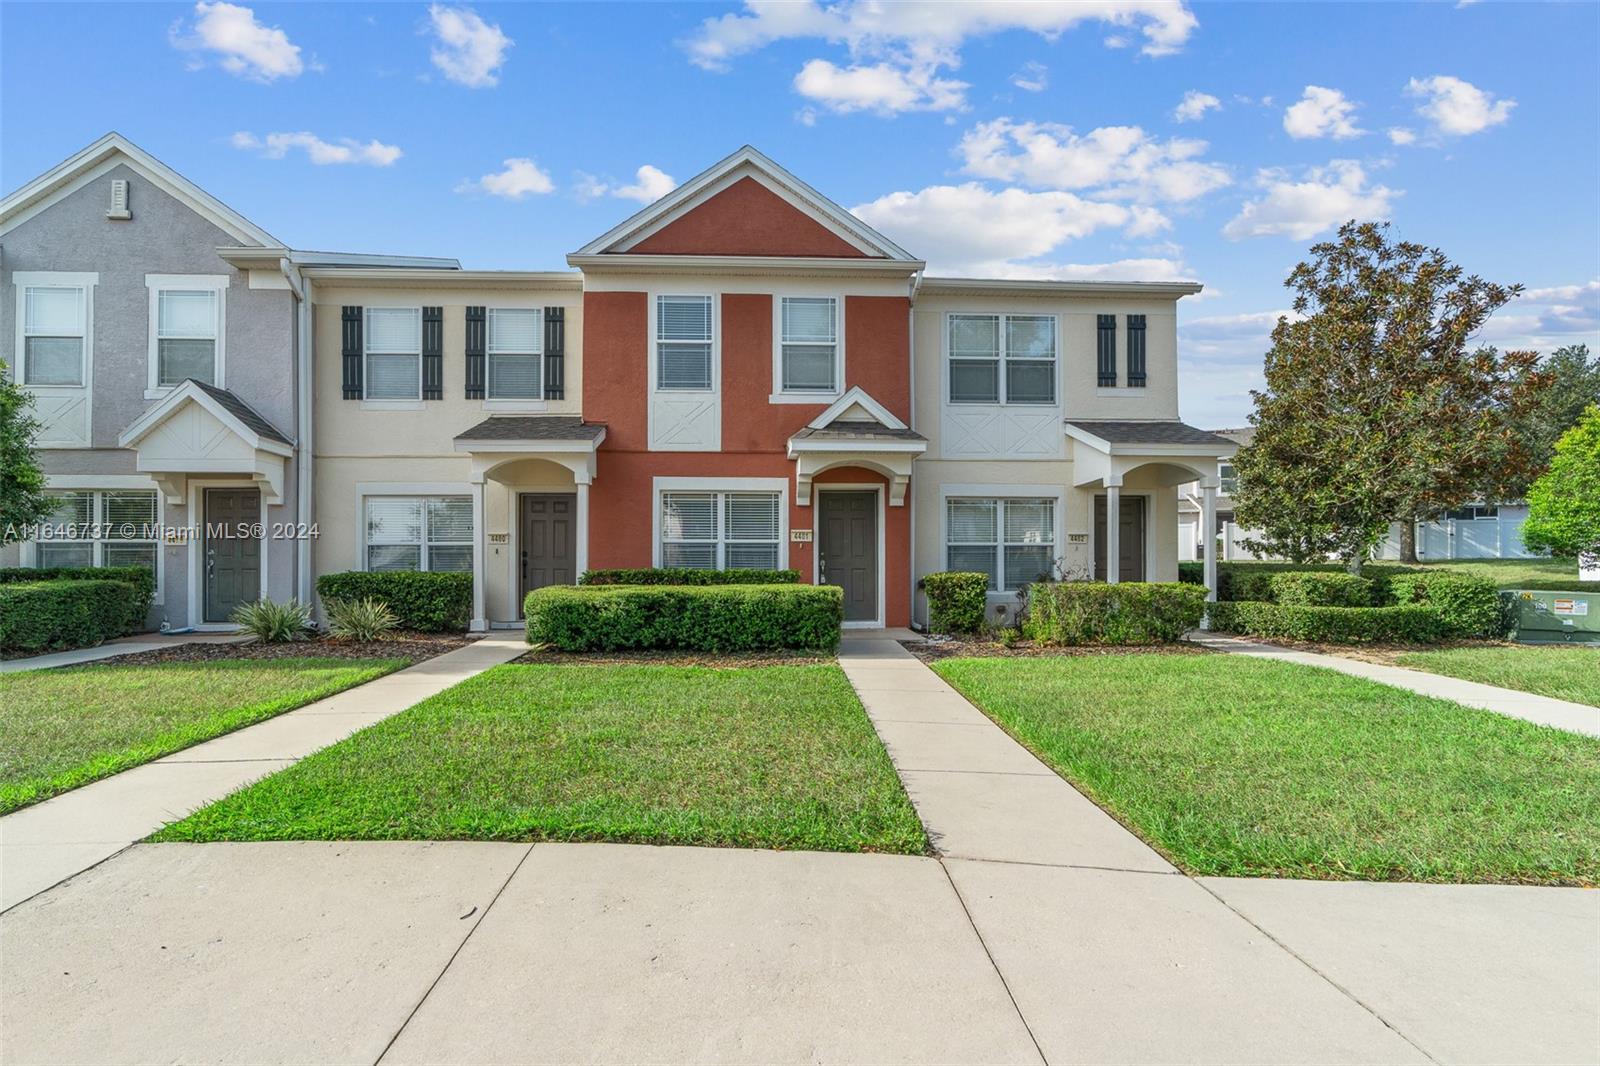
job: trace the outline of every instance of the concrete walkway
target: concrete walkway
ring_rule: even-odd
[[[487,638],[319,701],[118,774],[0,818],[0,912],[100,862],[165,825],[206,804],[499,663],[509,661],[528,650],[521,636]]]
[[[1373,663],[1337,655],[1305,651],[1239,638],[1206,633],[1189,634],[1190,641],[1220,651],[1320,667],[1508,716],[1591,736],[1600,736],[1600,708],[1588,705],[1397,666]],[[1595,669],[1600,671],[1600,650],[1593,655]]]
[[[1550,888],[1311,882],[1218,878],[1190,879],[1060,778],[887,635],[850,635],[839,658],[889,751],[968,914],[1046,1060],[1055,1062],[1600,1062],[1600,892]]]
[[[69,666],[147,651],[157,651],[188,643],[240,643],[253,639],[249,635],[196,633],[186,634],[166,634],[154,633],[112,640],[97,646],[0,661],[0,673]]]

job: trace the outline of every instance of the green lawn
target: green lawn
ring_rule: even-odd
[[[507,664],[494,668],[190,816],[155,835],[157,840],[380,839],[605,840],[624,842],[924,853],[927,839],[885,752],[843,673],[834,665],[787,665],[725,669],[668,666]]]
[[[1240,657],[1128,655],[1103,657],[948,659],[933,667],[1056,770],[1191,874],[1459,882],[1600,884],[1600,739],[1571,734],[1316,668]]]
[[[1576,584],[1579,567],[1575,558],[1533,558],[1518,559],[1452,560],[1414,564],[1420,567],[1455,570],[1491,579],[1501,588],[1516,588],[1529,581]]]
[[[142,665],[101,664],[0,674],[0,813],[10,811],[341,691],[406,665],[403,659],[358,660],[309,658],[177,662]]]
[[[1395,658],[1398,665],[1600,707],[1600,645],[1540,645],[1536,646],[1505,646],[1463,647],[1406,653]]]

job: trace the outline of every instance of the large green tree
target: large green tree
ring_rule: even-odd
[[[28,528],[43,520],[51,511],[52,503],[45,490],[45,479],[32,448],[40,424],[31,412],[32,396],[11,380],[6,363],[0,360],[0,536],[5,544],[29,536]]]
[[[1556,444],[1548,470],[1533,483],[1527,494],[1529,514],[1522,528],[1523,541],[1527,547],[1559,556],[1575,556],[1581,553],[1600,553],[1600,406],[1590,406]]]
[[[1554,454],[1556,444],[1563,434],[1576,424],[1587,408],[1600,403],[1600,356],[1592,356],[1586,344],[1577,344],[1559,348],[1540,361],[1538,369],[1547,379],[1545,387],[1537,391],[1534,401],[1515,424],[1528,452],[1531,476],[1509,486],[1505,498],[1520,498],[1526,493],[1529,480],[1547,468]]]
[[[1390,239],[1388,224],[1348,222],[1334,240],[1316,244],[1287,277],[1294,314],[1279,318],[1265,362],[1266,389],[1253,392],[1255,439],[1236,458],[1240,489],[1237,514],[1240,525],[1260,531],[1253,547],[1286,554],[1332,552],[1358,572],[1390,521],[1401,521],[1404,552],[1414,560],[1413,521],[1461,504],[1529,463],[1526,446],[1513,427],[1547,381],[1531,352],[1468,351],[1468,343],[1491,314],[1521,292],[1521,286],[1497,284],[1467,273],[1436,248]]]

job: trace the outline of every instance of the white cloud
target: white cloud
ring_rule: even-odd
[[[1495,344],[1504,350],[1536,350],[1546,353],[1568,344],[1587,343],[1593,351],[1600,350],[1600,278],[1583,283],[1529,289],[1493,316],[1475,339],[1479,343]]]
[[[1425,79],[1411,79],[1406,86],[1406,94],[1425,99],[1417,108],[1417,113],[1427,119],[1437,134],[1456,136],[1470,135],[1507,121],[1516,104],[1514,100],[1506,99],[1496,100],[1493,94],[1453,76],[1435,76]]]
[[[1028,61],[1010,78],[1011,84],[1022,90],[1030,92],[1040,92],[1048,88],[1048,68],[1043,64],[1036,61]]]
[[[431,61],[448,79],[470,88],[488,88],[498,84],[500,68],[504,61],[506,51],[515,43],[498,25],[486,23],[473,9],[464,7],[454,8],[432,3],[429,9],[431,28],[437,42],[431,51]]]
[[[1188,90],[1173,113],[1174,120],[1178,122],[1199,121],[1207,110],[1221,109],[1222,105],[1218,97],[1195,90]]]
[[[1231,240],[1263,236],[1283,236],[1306,241],[1348,219],[1383,219],[1389,216],[1393,199],[1402,193],[1380,185],[1370,185],[1362,165],[1353,160],[1334,160],[1325,167],[1310,167],[1298,182],[1282,169],[1269,169],[1258,172],[1256,183],[1264,191],[1261,197],[1246,203],[1238,215],[1223,227],[1222,234]]]
[[[1327,137],[1346,139],[1359,136],[1366,132],[1355,126],[1354,115],[1359,105],[1349,100],[1338,90],[1307,84],[1301,100],[1286,109],[1283,120],[1283,128],[1295,139],[1310,139]]]
[[[1387,130],[1387,135],[1391,143],[1397,146],[1407,146],[1416,142],[1416,135],[1413,130],[1403,127],[1392,127]]]
[[[1152,202],[1183,202],[1231,183],[1227,168],[1197,159],[1207,148],[1206,141],[1176,138],[1160,141],[1136,126],[1100,127],[1080,136],[1067,126],[1049,123],[1020,122],[1002,118],[976,126],[963,137],[958,149],[966,173],[979,177],[1021,183],[1040,188],[1094,190],[1107,197]]]
[[[537,165],[531,158],[515,157],[504,160],[501,170],[458,184],[455,191],[459,193],[480,192],[510,200],[521,200],[531,195],[540,195],[552,192],[555,186],[548,173]]]
[[[677,180],[654,165],[646,164],[639,167],[635,173],[635,181],[631,184],[620,184],[600,180],[593,175],[581,173],[574,191],[581,200],[589,200],[605,196],[628,199],[647,204],[655,201],[677,187]]]
[[[1031,263],[1067,242],[1106,229],[1121,229],[1135,237],[1166,226],[1165,217],[1153,209],[1089,200],[1064,191],[991,190],[974,181],[957,186],[943,185],[892,193],[853,208],[853,213],[892,238],[911,242],[929,261],[931,271],[1001,277],[1042,276],[1065,268]]]
[[[839,113],[868,110],[885,115],[908,111],[960,109],[963,105],[967,83],[936,77],[937,66],[926,64],[904,67],[886,63],[839,67],[824,58],[807,61],[792,83],[799,94]]]
[[[888,115],[905,110],[952,110],[964,107],[966,85],[940,75],[942,70],[959,68],[961,47],[967,39],[1012,31],[1030,31],[1052,40],[1082,22],[1099,22],[1143,33],[1145,55],[1168,55],[1181,49],[1199,22],[1181,0],[993,0],[987,3],[950,3],[943,0],[904,0],[894,3],[866,0],[775,2],[771,0],[746,0],[745,10],[707,19],[684,45],[692,63],[710,71],[728,70],[733,59],[783,40],[815,39],[846,48],[850,58],[848,66],[814,58],[795,80],[820,91],[814,98],[827,102],[835,97],[854,102],[851,110],[867,109]],[[898,84],[886,77],[883,67],[891,67],[901,76]]]
[[[261,25],[250,8],[223,2],[199,1],[194,7],[195,21],[186,33],[181,20],[173,26],[170,36],[172,45],[186,51],[214,53],[220,66],[231,74],[268,83],[280,77],[295,78],[305,70],[300,47],[292,43],[282,29]]]
[[[260,136],[244,130],[233,134],[229,142],[237,149],[255,151],[266,158],[282,159],[292,150],[303,150],[309,161],[316,165],[366,165],[382,167],[390,166],[404,154],[399,147],[372,140],[363,143],[353,138],[340,138],[335,142],[326,141],[309,132],[274,132]]]
[[[1178,324],[1181,415],[1186,422],[1208,428],[1228,428],[1245,426],[1252,407],[1249,390],[1264,388],[1263,358],[1270,345],[1270,334],[1280,316],[1296,317],[1292,310],[1285,309],[1191,318],[1180,315]]]

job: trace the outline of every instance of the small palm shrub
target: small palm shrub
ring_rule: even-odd
[[[242,605],[235,610],[232,620],[246,632],[265,642],[277,643],[305,639],[311,625],[311,606],[295,599],[279,603],[265,599]]]
[[[384,601],[373,597],[365,597],[357,599],[333,599],[326,601],[325,605],[330,633],[335,637],[360,641],[372,641],[397,628],[400,620]]]

